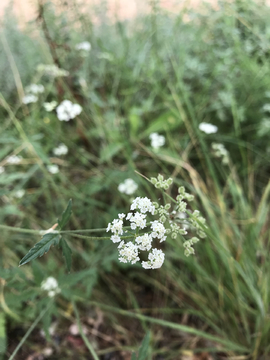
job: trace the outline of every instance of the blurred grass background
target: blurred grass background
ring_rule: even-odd
[[[262,3],[245,0],[235,0],[229,3],[220,1],[218,9],[205,6],[201,11],[184,8],[177,15],[162,10],[157,0],[150,3],[152,11],[128,21],[113,20],[106,15],[105,6],[86,13],[73,1],[57,9],[50,2],[40,3],[37,19],[22,29],[18,27],[14,14],[7,12],[1,30],[0,55],[0,164],[5,170],[0,176],[0,224],[31,230],[50,229],[64,209],[69,199],[73,198],[73,215],[69,225],[71,230],[105,228],[110,221],[129,208],[131,197],[118,192],[118,185],[127,178],[133,178],[140,187],[133,196],[147,196],[155,201],[161,194],[133,171],[136,170],[149,178],[159,173],[173,177],[177,186],[183,185],[195,196],[194,209],[198,208],[206,218],[211,236],[197,244],[196,256],[185,258],[181,241],[168,239],[164,245],[166,259],[162,269],[152,271],[119,263],[115,246],[109,241],[92,241],[66,235],[73,252],[72,274],[66,273],[63,257],[57,248],[31,264],[18,268],[19,259],[40,239],[39,235],[1,229],[0,286],[0,335],[3,359],[9,359],[16,346],[47,304],[48,300],[40,290],[41,281],[53,275],[58,281],[62,291],[37,326],[45,331],[46,341],[36,329],[24,344],[15,358],[22,359],[33,353],[41,354],[47,343],[53,350],[52,359],[92,358],[86,348],[69,334],[68,327],[75,322],[77,306],[81,320],[87,330],[87,337],[100,359],[129,359],[132,350],[136,350],[147,330],[152,330],[148,359],[268,359],[270,355],[269,290],[269,174],[270,96],[269,47],[270,41],[269,8]],[[54,100],[60,102],[66,98],[83,106],[81,115],[68,122],[60,122],[54,112],[46,112],[42,103]],[[32,83],[44,84],[45,90],[36,103],[26,105],[21,102],[26,87]],[[41,75],[36,69],[40,63],[57,65],[69,72],[69,76],[54,79]],[[225,166],[214,154],[211,143],[222,143],[229,152],[230,162]],[[166,145],[157,151],[151,149],[149,136],[154,131],[166,136]],[[202,121],[218,126],[217,134],[205,134],[197,128]],[[93,48],[85,57],[76,49],[76,44],[88,40]],[[56,157],[52,150],[62,142],[68,147],[68,155]],[[22,155],[22,161],[16,165],[7,163],[7,155]],[[47,165],[58,164],[60,172],[53,175],[47,171]],[[24,197],[16,197],[17,190],[25,190]],[[57,328],[50,336],[51,323]]]

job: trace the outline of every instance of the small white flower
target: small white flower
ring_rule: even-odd
[[[14,194],[15,197],[18,198],[22,198],[24,196],[25,192],[25,190],[23,189],[19,189],[21,190],[17,190]]]
[[[139,249],[143,251],[147,250],[148,252],[151,249],[152,245],[152,238],[151,234],[144,234],[144,235],[136,237],[135,241],[136,241],[138,248]]]
[[[61,292],[60,288],[58,287],[58,283],[56,279],[53,277],[49,277],[41,283],[41,289],[48,292],[48,296],[50,297],[54,297],[57,294]]]
[[[136,262],[140,260],[138,256],[138,247],[134,244],[132,242],[124,243],[124,241],[122,241],[119,245],[118,247],[119,251],[119,261],[124,263],[131,262],[131,264],[135,264]]]
[[[152,248],[152,252],[149,253],[148,257],[149,261],[143,261],[142,263],[142,267],[146,269],[156,269],[161,267],[163,263],[165,258],[165,254],[160,250],[154,248],[153,250]]]
[[[264,106],[262,108],[263,111],[266,112],[270,112],[270,104],[268,103],[264,104]]]
[[[131,229],[134,230],[138,227],[141,229],[145,228],[146,226],[146,215],[138,212],[136,212],[133,216],[129,217],[129,219],[131,223]]]
[[[57,156],[66,155],[68,152],[68,148],[65,144],[61,143],[59,146],[54,149],[53,148],[53,153]]]
[[[61,121],[69,121],[69,120],[74,118],[81,113],[82,109],[82,107],[78,104],[74,104],[70,101],[68,100],[64,100],[56,109],[58,119]]]
[[[32,84],[26,87],[26,91],[27,93],[31,93],[37,95],[35,94],[43,93],[44,91],[44,86],[40,84]]]
[[[43,108],[44,107],[46,111],[50,112],[54,110],[56,108],[57,104],[57,102],[55,101],[51,101],[53,102],[46,102],[43,104]]]
[[[55,174],[59,172],[59,168],[58,165],[48,165],[47,167],[48,171],[52,174]]]
[[[4,173],[5,172],[5,168],[2,166],[0,166],[0,174]]]
[[[19,164],[21,162],[22,158],[21,156],[13,155],[9,156],[6,160],[6,162],[9,164]]]
[[[69,74],[69,72],[63,69],[58,68],[57,66],[53,64],[54,65],[49,65],[39,64],[37,67],[37,71],[45,74],[52,77],[57,77],[68,76]]]
[[[163,146],[165,143],[165,137],[162,135],[157,134],[159,133],[151,133],[149,136],[149,137],[151,141],[151,146],[156,150]]]
[[[106,231],[111,231],[114,235],[111,236],[111,240],[115,243],[122,241],[119,235],[122,235],[123,233],[123,221],[120,216],[120,218],[121,219],[114,219],[111,224],[110,222],[108,225]],[[121,216],[122,214],[119,215]]]
[[[119,184],[118,189],[121,193],[124,193],[128,195],[132,195],[137,189],[138,187],[137,183],[132,179],[129,178],[124,181],[124,182]]]
[[[160,222],[156,220],[151,222],[151,229],[153,230],[152,234],[151,234],[153,238],[157,238],[161,240],[159,241],[162,242],[166,240],[166,235],[165,237],[166,230],[163,224]]]
[[[91,45],[88,41],[84,41],[84,42],[77,44],[76,47],[77,50],[90,51],[91,49]]]
[[[155,208],[153,204],[149,198],[145,197],[145,198],[138,197],[134,199],[131,205],[130,209],[133,210],[139,209],[142,213],[150,212],[154,216]]]
[[[229,153],[226,149],[223,144],[217,143],[212,143],[212,148],[214,151],[214,156],[219,157],[217,158],[222,158],[222,163],[225,165],[229,163]]]
[[[203,122],[199,124],[199,129],[207,134],[216,133],[218,130],[217,126],[214,125],[209,123],[208,123]]]
[[[33,103],[37,102],[38,98],[36,95],[30,94],[28,94],[24,96],[22,100],[23,103],[26,104]]]

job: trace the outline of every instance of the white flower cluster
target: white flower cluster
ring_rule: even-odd
[[[199,124],[199,129],[207,134],[209,134],[216,133],[218,130],[217,126],[214,125],[209,123],[207,123],[203,122]]]
[[[52,174],[55,174],[59,172],[59,166],[55,164],[51,165],[48,165],[47,167],[48,171]]]
[[[58,147],[54,148],[53,151],[54,155],[58,156],[65,155],[68,153],[68,148],[65,144],[61,143]]]
[[[165,142],[165,137],[162,135],[157,134],[159,133],[154,132],[149,135],[149,137],[151,141],[151,145],[154,150],[158,150],[160,147],[164,146]]]
[[[57,66],[53,64],[51,65],[39,64],[37,67],[37,71],[53,78],[58,77],[68,76],[69,74],[69,72],[63,69],[61,69]]]
[[[142,261],[142,267],[146,269],[153,269],[160,268],[164,262],[165,256],[161,250],[152,247],[153,240],[156,239],[161,243],[165,241],[170,234],[171,239],[182,238],[187,234],[187,230],[195,231],[200,238],[206,237],[205,231],[207,227],[204,219],[196,209],[193,213],[187,213],[187,203],[193,200],[194,196],[186,192],[184,187],[180,185],[175,201],[170,197],[175,204],[173,211],[169,212],[172,204],[169,203],[162,205],[153,202],[147,197],[138,197],[133,200],[129,210],[135,211],[127,214],[119,214],[117,219],[108,224],[107,231],[112,231],[111,240],[115,243],[121,243],[118,245],[119,255],[119,261],[121,262],[134,264],[140,260],[140,251],[149,251],[148,257],[148,261]],[[171,178],[165,180],[161,174],[156,178],[151,178],[151,182],[155,187],[160,188],[166,191],[173,181]],[[188,256],[195,253],[193,245],[199,241],[198,237],[193,237],[183,243],[184,250],[184,254]],[[151,221],[147,224],[147,213],[158,216],[158,220]],[[132,230],[125,231],[128,235],[124,236],[124,220],[130,222],[128,228]],[[127,244],[124,240],[132,238]],[[144,230],[144,234],[140,234],[140,230]]]
[[[21,162],[22,158],[21,156],[17,155],[11,155],[6,158],[6,162],[9,164],[19,164]]]
[[[61,289],[59,288],[57,280],[53,277],[49,277],[41,283],[41,289],[48,292],[48,296],[50,297],[54,297],[57,294],[61,292]]]
[[[130,178],[126,178],[124,182],[119,184],[118,188],[119,192],[124,193],[128,195],[131,195],[137,190],[138,186],[136,182],[132,179]]]
[[[44,92],[44,86],[40,84],[30,84],[30,85],[26,87],[25,92],[26,90],[26,95],[23,97],[22,102],[25,104],[33,103],[37,102],[38,98],[38,96],[37,95]]]
[[[61,121],[68,121],[75,118],[75,117],[81,113],[82,109],[82,107],[78,104],[74,104],[70,101],[68,100],[64,100],[56,109],[58,119]]]
[[[82,42],[76,45],[75,48],[78,50],[80,50],[88,52],[91,50],[91,44],[87,41],[83,41],[85,42]]]
[[[146,197],[145,198],[137,197],[132,203],[130,209],[135,211],[134,213],[130,212],[127,215],[123,214],[118,215],[119,219],[115,219],[110,223],[108,225],[107,230],[112,232],[111,240],[115,243],[120,243],[118,247],[119,253],[119,261],[121,262],[134,264],[140,260],[139,255],[139,251],[148,251],[152,250],[148,257],[148,262],[143,261],[142,266],[147,269],[155,269],[162,266],[165,256],[162,250],[152,249],[152,242],[154,238],[160,239],[160,242],[167,240],[165,234],[166,230],[163,224],[156,220],[149,223],[152,225],[150,227],[152,231],[149,233],[145,233],[139,236],[138,231],[147,228],[146,218],[148,213],[153,215],[155,211],[155,207],[151,201],[151,200]],[[125,219],[130,222],[130,228],[137,231],[134,235],[134,240],[126,243],[120,236],[124,234],[123,225],[123,220]]]
[[[214,156],[219,157],[217,158],[222,158],[222,164],[227,165],[229,162],[229,153],[226,149],[223,144],[219,143],[212,143],[212,145],[211,145],[214,152]]]
[[[57,102],[56,101],[52,101],[50,102],[45,102],[43,105],[43,106],[47,112],[51,112],[52,111],[56,108],[57,104]]]

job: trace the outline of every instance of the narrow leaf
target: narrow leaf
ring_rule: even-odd
[[[19,266],[21,266],[41,256],[45,253],[47,253],[52,245],[57,245],[61,236],[57,233],[47,233],[42,237],[41,241],[36,244],[35,245],[21,260],[19,264]]]
[[[69,273],[71,269],[72,255],[72,251],[66,241],[62,238],[61,237],[60,243],[61,249],[62,247],[62,252],[66,262],[66,266]]]
[[[65,210],[62,214],[61,220],[58,220],[58,225],[61,231],[63,228],[67,223],[70,218],[70,217],[72,213],[72,199],[70,199],[67,206]]]
[[[141,347],[140,347],[138,356],[138,360],[145,360],[149,346],[150,338],[150,332],[148,331],[143,340]]]

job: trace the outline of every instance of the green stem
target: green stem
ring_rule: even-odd
[[[80,334],[84,342],[94,359],[95,360],[99,360],[98,356],[93,347],[85,335],[83,331],[79,316],[79,314],[75,303],[72,299],[72,303],[76,318]]]
[[[52,301],[50,301],[46,308],[42,311],[30,327],[15,349],[11,356],[10,356],[8,360],[13,360],[17,353],[28,337],[34,329],[38,323],[45,314],[51,305],[52,303]]]

